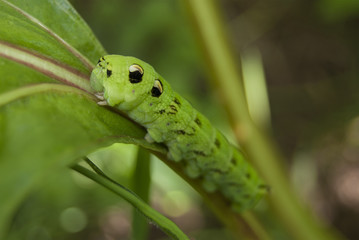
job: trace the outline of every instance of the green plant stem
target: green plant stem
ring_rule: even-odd
[[[317,220],[299,201],[297,197],[289,183],[288,177],[283,168],[284,160],[272,138],[268,136],[265,132],[257,128],[251,120],[244,91],[242,75],[240,65],[232,53],[234,52],[230,46],[224,30],[224,23],[217,10],[218,6],[211,0],[186,0],[185,2],[191,19],[199,38],[200,44],[203,48],[209,67],[212,71],[212,75],[218,90],[221,92],[222,98],[238,141],[245,150],[251,160],[267,183],[272,187],[272,191],[269,197],[270,202],[275,212],[280,218],[287,231],[291,234],[293,238],[306,240],[311,239],[338,239],[339,237],[326,229]]]
[[[132,178],[133,180],[133,191],[137,193],[137,194],[144,202],[149,203],[149,196],[151,180],[150,171],[150,153],[146,150],[140,147],[138,148],[135,171]],[[134,209],[132,213],[132,239],[137,240],[144,240],[148,239],[149,226],[146,220],[139,214],[137,210]]]
[[[149,206],[131,191],[108,177],[95,165],[87,158],[85,160],[91,167],[96,173],[93,172],[79,165],[72,166],[72,169],[85,176],[91,179],[97,183],[103,186],[109,190],[120,196],[136,208],[160,228],[168,235],[174,239],[183,240],[189,240],[189,238],[179,229],[177,225],[159,213]]]

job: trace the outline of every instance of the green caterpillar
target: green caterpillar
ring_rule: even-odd
[[[91,84],[100,100],[99,104],[115,107],[124,112],[132,119],[146,128],[147,132],[145,139],[150,142],[164,143],[168,148],[168,158],[176,162],[183,161],[186,174],[192,178],[201,178],[204,188],[209,192],[219,191],[231,202],[233,207],[238,211],[252,208],[267,191],[268,187],[264,185],[252,167],[246,162],[242,153],[228,142],[224,136],[210,124],[209,120],[191,106],[189,102],[184,99],[177,93],[173,91],[168,83],[156,72],[152,66],[136,58],[117,55],[108,55],[100,58],[97,65],[93,70],[91,76]]]

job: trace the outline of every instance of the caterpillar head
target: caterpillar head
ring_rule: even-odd
[[[163,92],[163,80],[150,65],[136,58],[118,55],[108,55],[100,58],[95,68],[93,69],[90,80],[92,86],[96,92],[104,92],[104,97],[110,106],[116,106],[123,110],[130,110],[136,107],[147,98],[151,97],[155,102],[159,100]]]

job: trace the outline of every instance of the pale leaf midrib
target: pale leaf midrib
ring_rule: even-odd
[[[64,83],[81,89],[87,92],[93,92],[88,80],[88,76],[70,67],[57,62],[44,56],[39,55],[22,48],[15,46],[5,42],[0,41],[0,56],[14,61],[25,65],[52,78],[56,79]]]
[[[3,106],[13,101],[29,96],[40,93],[54,91],[72,93],[80,94],[88,96],[90,98],[94,98],[93,96],[83,91],[73,87],[65,85],[53,83],[39,83],[41,84],[36,84],[22,87],[0,94],[0,106]]]

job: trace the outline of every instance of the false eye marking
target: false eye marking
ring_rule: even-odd
[[[154,85],[151,91],[152,96],[155,97],[160,97],[161,93],[162,95],[163,90],[163,86],[160,80],[156,79],[154,82]]]
[[[142,79],[144,72],[143,68],[137,64],[134,64],[129,67],[129,81],[132,83],[138,83],[142,81]]]
[[[112,70],[107,69],[107,77],[110,77],[112,74]]]

